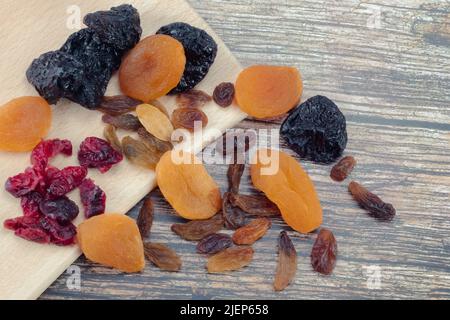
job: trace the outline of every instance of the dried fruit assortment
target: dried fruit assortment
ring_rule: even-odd
[[[326,229],[321,229],[317,237],[312,249],[311,254],[311,263],[314,270],[320,273],[327,275],[331,274],[334,268],[336,263],[337,251],[337,243],[335,238],[333,234],[330,230]]]

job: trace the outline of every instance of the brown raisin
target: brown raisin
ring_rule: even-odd
[[[142,128],[142,124],[141,123],[137,117],[131,114],[126,114],[114,116],[108,115],[110,114],[106,114],[102,116],[102,121],[105,123],[112,125],[117,128],[120,129],[132,131],[136,131],[141,128]]]
[[[122,95],[115,96],[104,96],[100,104],[96,109],[102,112],[114,116],[125,114],[134,111],[138,105],[142,104],[142,102],[138,100]]]
[[[222,154],[225,157],[232,156],[233,163],[245,163],[247,153],[249,149],[255,146],[257,139],[257,135],[256,131],[252,130],[242,131],[244,130],[234,130],[225,132],[222,137],[217,140],[215,148],[217,152]]]
[[[229,183],[229,192],[235,194],[239,193],[240,182],[245,168],[245,164],[240,164],[234,163],[230,165],[228,169],[227,175]]]
[[[137,218],[137,224],[142,238],[145,238],[149,236],[151,228],[153,223],[154,209],[152,199],[148,198],[144,200],[144,201]]]
[[[122,149],[124,154],[129,161],[134,164],[145,168],[154,170],[160,158],[160,155],[156,154],[150,149],[142,141],[136,140],[128,136],[127,136],[122,139]]]
[[[231,230],[237,229],[243,226],[247,223],[247,219],[245,214],[240,208],[236,207],[232,204],[231,199],[232,194],[228,192],[223,194],[222,205],[222,213],[224,222],[227,229],[233,229]]]
[[[356,164],[356,161],[354,157],[350,156],[347,156],[343,158],[332,168],[330,175],[330,176],[334,181],[341,182],[345,180],[350,174],[353,170]]]
[[[150,149],[157,154],[161,155],[170,150],[173,148],[172,144],[169,142],[161,140],[157,138],[146,130],[145,128],[142,128],[138,130],[138,135],[147,146]]]
[[[274,283],[274,287],[275,291],[282,291],[294,280],[297,269],[297,253],[293,244],[290,238],[286,232],[282,231],[280,234],[278,244],[278,261],[277,265],[275,278]]]
[[[215,89],[213,94],[213,98],[216,104],[217,104],[222,107],[226,107],[230,106],[233,102],[235,94],[235,90],[234,85],[233,83],[226,83],[226,82],[218,85]]]
[[[182,265],[182,261],[175,251],[163,244],[157,243],[152,243],[146,242],[148,243],[144,243],[144,253],[146,258],[155,265],[162,270],[176,272],[180,270]]]
[[[259,216],[265,216],[269,217],[272,216],[280,216],[281,214],[279,209],[276,204],[271,201],[264,195],[251,195],[233,194],[231,197],[231,201],[233,205],[238,207],[245,212],[252,215]]]
[[[372,193],[357,182],[353,181],[349,184],[348,189],[359,206],[368,211],[369,215],[373,217],[382,221],[390,221],[395,217],[396,211],[392,204],[386,203],[380,198],[376,195]]]
[[[250,245],[258,240],[263,237],[271,226],[271,221],[266,218],[259,218],[252,221],[248,224],[236,230],[232,237],[233,242],[238,245]]]
[[[115,127],[111,125],[107,125],[104,129],[104,137],[111,145],[116,151],[122,152],[122,147],[119,139],[117,135],[116,129]]]
[[[186,92],[181,93],[177,95],[176,100],[177,105],[181,108],[200,108],[204,106],[204,105],[212,100],[211,96],[200,90],[196,90],[194,89]]]
[[[173,111],[171,119],[172,123],[175,128],[182,128],[192,132],[196,129],[196,125],[203,128],[208,124],[208,118],[205,113],[198,109],[192,108],[180,108]]]
[[[311,254],[311,262],[313,269],[317,272],[327,275],[331,274],[334,268],[336,263],[337,251],[337,243],[335,238],[333,234],[330,230],[326,229],[321,229],[317,237],[312,249]]]
[[[250,264],[253,259],[254,250],[250,247],[246,246],[240,247],[234,247],[226,249],[214,255],[209,258],[206,266],[209,273],[218,273],[230,271],[234,271],[242,268]]]
[[[197,252],[204,254],[215,254],[231,246],[232,244],[232,240],[230,236],[226,234],[220,233],[215,233],[207,236],[200,241],[197,245]]]
[[[206,236],[210,234],[215,233],[219,231],[223,228],[223,220],[222,215],[218,214],[207,220],[190,221],[186,223],[180,224],[176,224],[172,225],[171,230],[182,238],[189,241],[198,241],[202,239]]]

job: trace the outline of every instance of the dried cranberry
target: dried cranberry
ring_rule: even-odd
[[[21,198],[21,208],[22,206],[24,216],[37,217],[41,216],[40,215],[40,210],[39,206],[43,200],[43,196],[38,192],[34,191],[29,193]]]
[[[15,231],[15,235],[29,241],[45,244],[50,242],[50,237],[44,230],[37,228],[20,228]]]
[[[81,201],[84,207],[85,213],[85,217],[89,218],[96,215],[103,214],[105,211],[106,195],[102,189],[99,186],[95,185],[93,180],[89,179],[85,179],[81,185],[79,186],[80,192]]]
[[[33,166],[37,166],[43,168],[47,167],[49,159],[54,157],[59,154],[62,154],[68,156],[72,156],[72,143],[68,140],[52,139],[54,140],[44,140],[35,147],[31,154],[31,162]]]
[[[59,224],[56,220],[54,220],[49,217],[42,217],[40,221],[41,223],[42,229],[46,231],[50,235],[50,239],[51,243],[62,246],[70,245],[75,243],[76,227],[71,223],[63,226]]]
[[[77,166],[73,166],[71,167],[67,167],[61,170],[55,171],[47,177],[49,178],[47,190],[48,194],[51,198],[60,197],[68,193],[78,187],[82,182],[85,178],[87,174],[87,169],[83,167]]]
[[[5,185],[5,189],[15,197],[18,198],[22,197],[31,192],[35,190],[44,179],[42,175],[39,171],[34,168],[27,168],[24,173],[21,173],[15,176],[8,178]]]
[[[46,200],[40,203],[40,211],[46,216],[58,221],[61,225],[65,225],[69,223],[75,219],[78,215],[79,209],[76,203],[66,197],[62,197],[54,200]]]
[[[40,217],[38,216],[23,216],[19,217],[8,219],[4,221],[4,227],[7,229],[15,231],[22,228],[39,228],[40,226]]]
[[[98,168],[101,173],[107,172],[113,165],[118,163],[123,160],[123,155],[119,152],[114,149],[108,142],[102,139],[94,137],[88,137],[81,143],[80,148],[78,155],[78,159],[81,166],[92,168]]]

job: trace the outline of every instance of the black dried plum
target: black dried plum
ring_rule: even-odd
[[[290,147],[302,157],[318,163],[328,164],[333,162],[341,156],[347,144],[346,119],[335,103],[326,97],[322,96],[316,96],[309,99],[292,111],[282,124],[280,131],[281,136],[286,140]]]
[[[178,86],[171,91],[171,94],[175,94],[184,92],[194,88],[199,83],[202,81],[208,72],[216,57],[218,49],[217,45],[213,38],[205,31],[182,22],[177,22],[162,27],[157,32],[157,34],[164,34],[172,37],[181,42],[185,50],[186,58],[186,67],[182,78]]]

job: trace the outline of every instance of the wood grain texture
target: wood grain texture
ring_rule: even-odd
[[[346,153],[355,156],[359,162],[351,178],[363,183],[397,208],[397,216],[392,224],[374,221],[354,204],[347,192],[347,182],[340,184],[332,182],[328,176],[330,168],[301,161],[315,182],[324,208],[324,225],[335,232],[339,249],[338,262],[333,276],[323,277],[311,271],[309,255],[315,236],[301,236],[288,230],[299,254],[297,275],[294,283],[281,293],[273,293],[272,283],[276,265],[276,241],[279,231],[286,228],[281,221],[276,221],[266,237],[255,244],[255,261],[245,270],[224,275],[209,275],[204,272],[205,259],[195,253],[195,244],[183,241],[169,231],[172,223],[179,221],[157,190],[150,195],[155,200],[156,216],[150,240],[167,243],[181,255],[184,265],[180,273],[164,273],[149,265],[141,275],[126,275],[98,266],[80,258],[75,265],[81,268],[81,290],[67,289],[68,274],[64,274],[42,295],[42,299],[92,299],[96,298],[153,299],[236,299],[240,298],[297,299],[372,299],[376,298],[399,299],[450,299],[450,150],[450,6],[448,1],[423,0],[376,0],[366,1],[344,0],[238,0],[189,0],[194,7],[216,31],[244,65],[259,63],[295,65],[302,71],[305,88],[304,99],[321,93],[335,100],[347,117],[350,140]],[[224,191],[226,187],[226,165],[207,166]],[[244,121],[238,126],[244,128],[279,128],[279,122]],[[377,268],[382,275],[379,289],[368,289],[368,273]],[[243,184],[243,192],[254,192],[246,175]],[[380,12],[380,25],[374,28],[373,11]],[[136,218],[139,205],[129,213]]]

